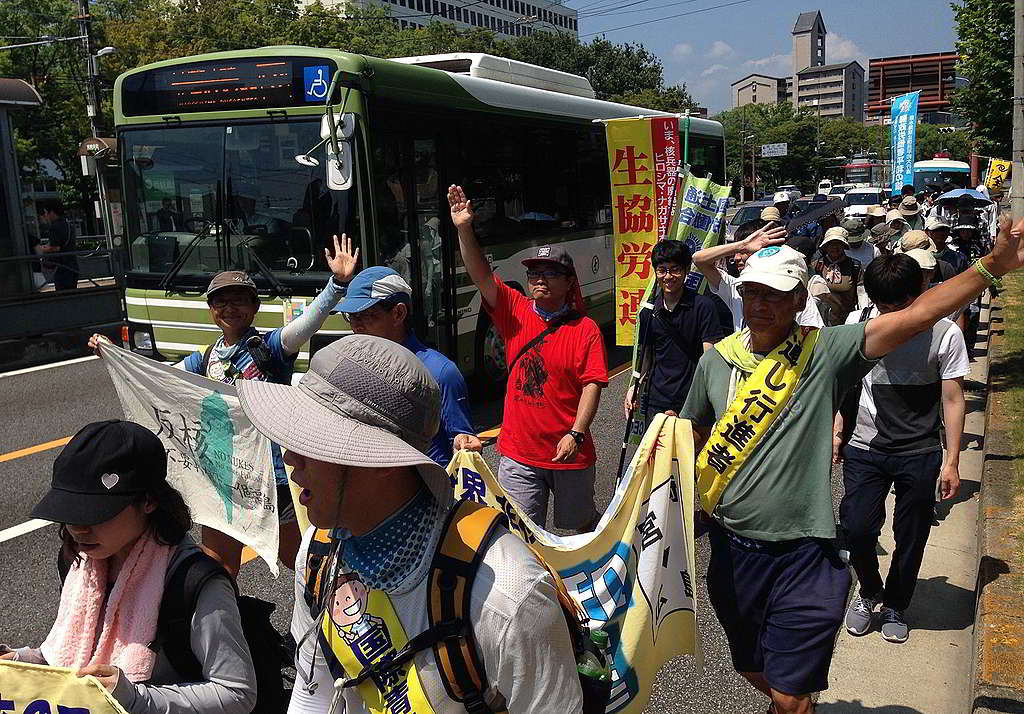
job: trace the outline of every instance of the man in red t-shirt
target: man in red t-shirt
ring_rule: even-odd
[[[540,246],[533,257],[525,259],[530,299],[509,287],[493,273],[478,244],[472,227],[473,209],[460,186],[450,186],[448,194],[452,218],[458,233],[460,249],[467,272],[481,293],[482,303],[505,343],[507,355],[511,361],[504,406],[504,421],[498,442],[499,461],[498,480],[509,497],[542,528],[545,524],[549,496],[553,491],[555,527],[587,532],[595,527],[600,517],[594,505],[595,451],[589,428],[597,410],[601,389],[607,385],[607,364],[601,333],[595,322],[583,314],[583,303],[572,259],[560,246]]]

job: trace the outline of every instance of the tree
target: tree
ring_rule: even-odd
[[[932,159],[935,154],[942,152],[950,153],[950,159],[968,162],[971,151],[971,139],[967,131],[957,130],[950,132],[939,132],[940,126],[928,124],[918,124],[916,140],[916,160],[919,161]]]
[[[956,71],[969,80],[967,86],[956,91],[951,98],[955,110],[971,122],[971,136],[977,141],[977,148],[980,153],[1009,158],[1011,151],[1013,76],[1012,62],[1014,42],[1014,3],[1009,0],[963,0],[962,4],[952,3],[958,36],[956,49],[960,56]]]

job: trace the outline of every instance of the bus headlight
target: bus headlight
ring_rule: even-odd
[[[150,333],[138,330],[135,330],[132,335],[132,345],[134,349],[151,351],[153,348],[153,341]]]

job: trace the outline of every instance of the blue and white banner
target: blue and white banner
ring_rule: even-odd
[[[892,195],[899,195],[903,186],[914,184],[913,169],[916,153],[916,128],[920,90],[891,99],[891,148],[892,174],[891,187]]]

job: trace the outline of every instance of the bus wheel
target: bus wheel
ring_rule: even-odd
[[[476,333],[476,375],[481,386],[485,392],[492,394],[499,394],[505,385],[507,374],[506,352],[504,342],[488,315],[481,311]]]

